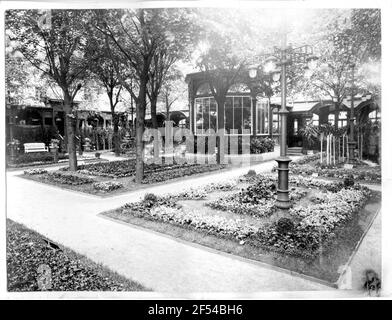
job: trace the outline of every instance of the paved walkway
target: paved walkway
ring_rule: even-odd
[[[7,217],[37,231],[51,239],[78,252],[103,265],[158,292],[173,293],[208,292],[239,292],[248,294],[257,292],[272,291],[331,290],[331,288],[306,279],[275,270],[258,263],[251,263],[245,260],[189,244],[146,230],[105,219],[97,215],[100,212],[118,207],[126,202],[139,200],[147,191],[159,194],[238,176],[247,172],[250,168],[247,167],[201,177],[179,181],[109,198],[102,198],[61,189],[17,177],[18,171],[7,173]],[[270,161],[251,167],[258,172],[270,170],[275,162]]]
[[[382,245],[381,244],[382,240],[381,233],[381,212],[375,218],[372,225],[369,230],[366,234],[361,243],[349,266],[352,277],[352,290],[362,290],[365,280],[364,276],[366,270],[370,269],[376,272],[381,280],[382,278],[381,249]]]

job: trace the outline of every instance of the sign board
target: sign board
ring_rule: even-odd
[[[353,169],[353,164],[344,164],[344,169]]]

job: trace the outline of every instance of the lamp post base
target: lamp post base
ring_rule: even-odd
[[[292,160],[286,156],[282,156],[276,159],[278,163],[278,181],[277,196],[275,206],[278,208],[283,209],[287,209],[291,208],[291,205],[289,197],[288,181],[289,177],[289,164]]]

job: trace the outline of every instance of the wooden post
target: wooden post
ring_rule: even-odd
[[[329,165],[329,153],[330,149],[329,142],[329,133],[327,136],[327,150],[326,161],[327,159],[326,164]]]
[[[334,137],[335,136],[331,135],[331,164],[334,165],[335,163],[335,152]]]
[[[326,159],[325,160],[327,165],[328,163],[328,135],[326,135]]]
[[[341,157],[340,142],[341,138],[342,137],[338,136],[338,163],[342,162],[341,161]]]
[[[358,159],[360,159],[360,135],[358,131],[357,142],[357,144],[358,148],[357,146],[358,152]]]
[[[330,165],[331,163],[331,135],[328,134],[328,163],[326,164]]]
[[[320,138],[321,145],[320,160],[321,165],[323,162],[323,141],[324,135],[325,134],[321,133]]]

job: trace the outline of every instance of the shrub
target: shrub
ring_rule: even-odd
[[[246,189],[241,191],[239,198],[242,203],[249,203],[258,204],[263,202],[267,199],[271,199],[275,196],[276,192],[276,184],[273,182],[265,180],[260,180],[253,184],[249,185]]]
[[[249,170],[247,174],[246,175],[246,176],[251,177],[256,176],[256,171],[252,169],[250,170]]]
[[[144,198],[144,202],[146,206],[147,207],[151,207],[158,202],[158,198],[155,194],[151,193],[146,193],[148,194],[145,194]]]
[[[258,154],[262,153],[271,152],[274,150],[274,144],[275,146],[274,140],[270,139],[271,138],[259,137],[252,137],[250,143],[250,152],[253,154]]]
[[[292,220],[288,218],[282,217],[284,218],[280,218],[276,224],[276,231],[281,234],[283,234],[283,235],[293,231],[294,229],[294,224]]]
[[[14,164],[19,165],[32,163],[37,162],[52,162],[54,161],[54,157],[52,153],[46,152],[35,152],[33,153],[27,153],[21,154],[15,159]],[[67,159],[68,157],[69,156],[63,154],[59,154],[59,159]]]
[[[354,178],[352,174],[348,175],[347,177],[345,177],[343,182],[345,187],[347,188],[348,187],[354,186],[355,182],[354,183]]]
[[[109,192],[123,187],[123,185],[121,183],[112,181],[107,181],[103,182],[98,182],[93,184],[93,188],[100,191]]]

